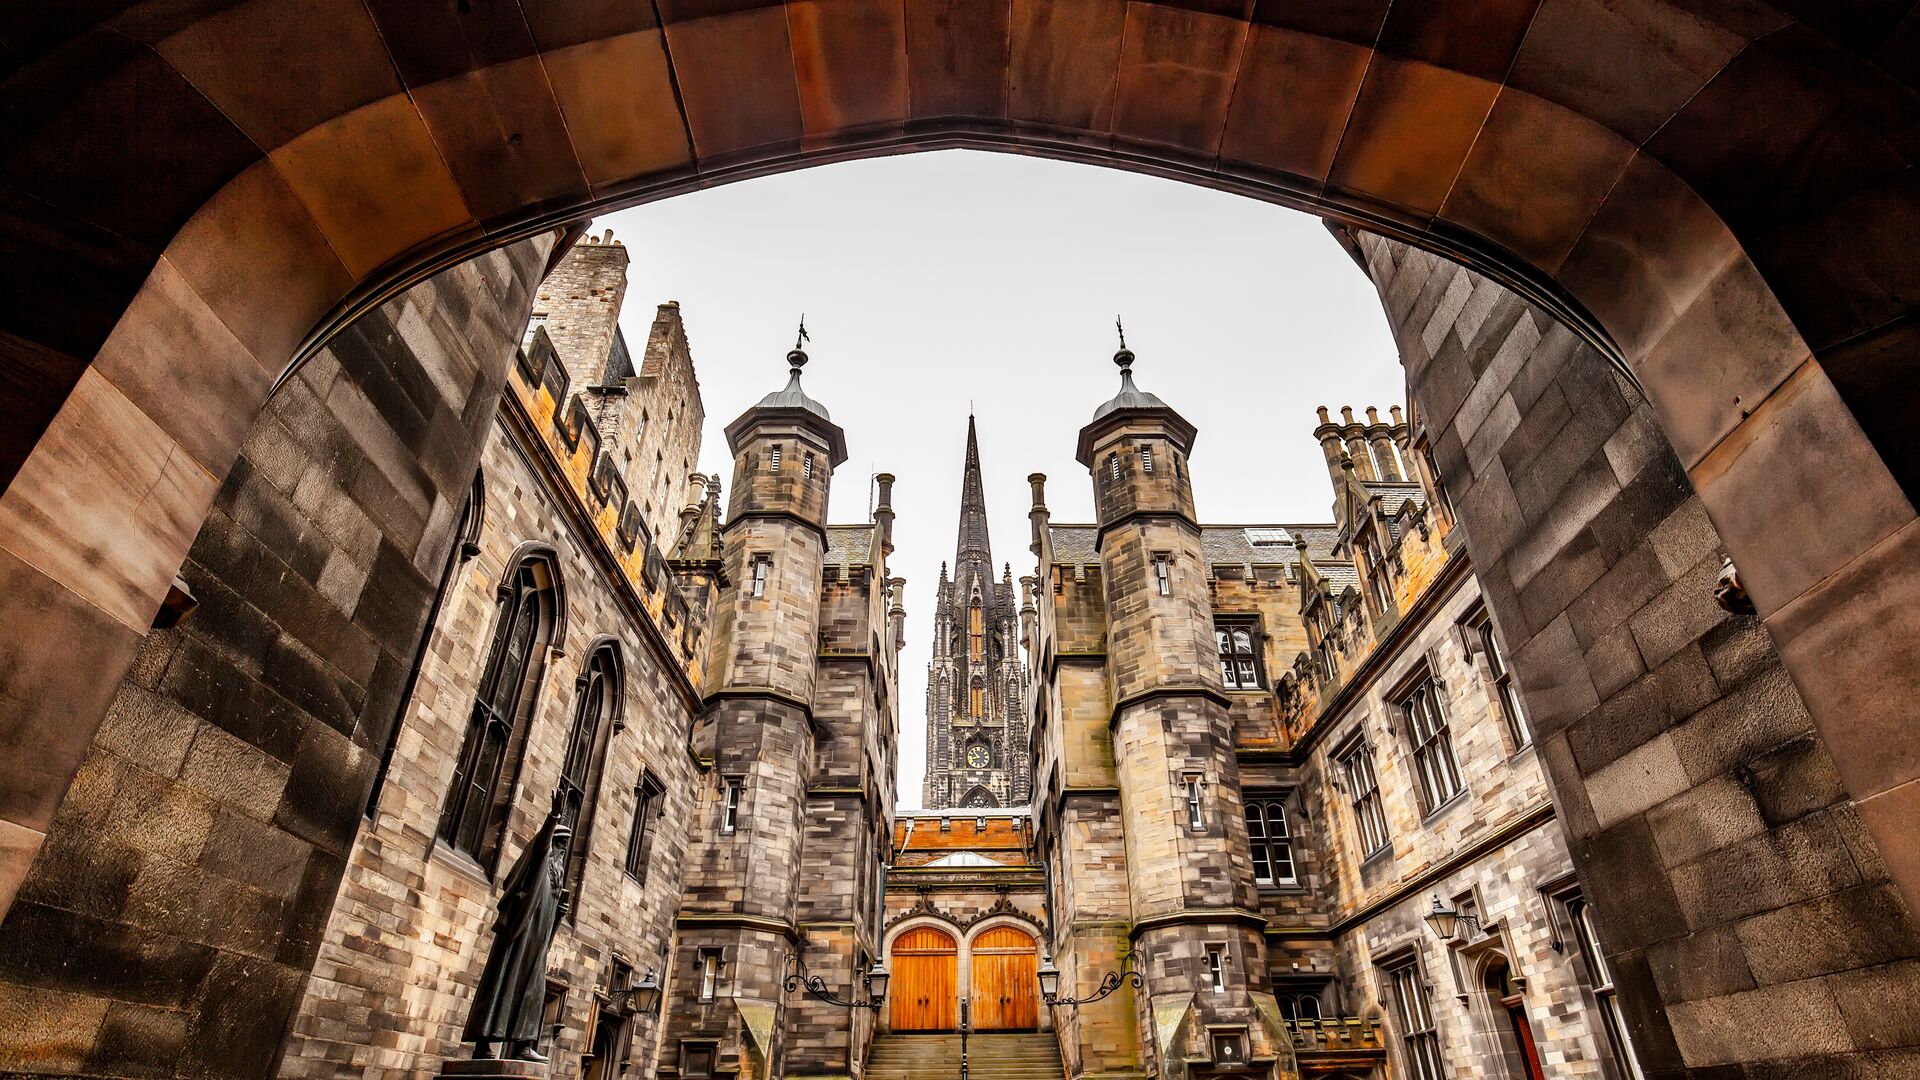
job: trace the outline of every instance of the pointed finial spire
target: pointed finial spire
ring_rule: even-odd
[[[1119,341],[1119,348],[1114,355],[1113,361],[1122,369],[1123,373],[1128,373],[1135,359],[1135,355],[1126,345],[1124,334],[1124,327],[1120,317],[1116,315],[1116,329]]]
[[[787,355],[787,359],[794,376],[798,376],[800,369],[806,365],[809,358],[802,346],[811,338],[805,326],[803,313],[798,325],[795,345]]]

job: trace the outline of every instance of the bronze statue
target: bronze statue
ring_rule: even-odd
[[[494,1043],[508,1042],[507,1057],[544,1063],[537,1046],[546,990],[546,958],[563,904],[570,829],[565,819],[563,798],[556,792],[553,808],[538,834],[524,849],[506,877],[494,924],[494,938],[462,1037],[476,1043],[475,1058],[496,1058]]]

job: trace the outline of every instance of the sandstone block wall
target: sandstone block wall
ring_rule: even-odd
[[[437,582],[553,237],[541,236],[468,262],[402,294],[339,335],[268,400],[179,573],[202,604],[186,623],[149,634],[63,803],[49,836],[0,931],[1,1070],[74,1075],[256,1077],[272,1073],[313,967]]]
[[[528,452],[502,422],[481,461],[488,498],[477,556],[460,564],[431,635],[376,811],[361,829],[297,1022],[283,1076],[324,1077],[348,1068],[372,1076],[425,1076],[463,1050],[458,1037],[487,948],[498,880],[541,823],[560,773],[573,720],[577,676],[595,638],[613,635],[625,661],[621,730],[610,735],[590,833],[575,839],[588,845],[588,859],[572,917],[560,924],[548,965],[566,984],[561,1034],[551,1050],[557,1076],[578,1075],[595,1014],[616,957],[640,976],[651,969],[666,976],[696,773],[686,745],[694,712],[688,686],[644,639],[638,624],[591,553],[597,538],[569,530],[557,493],[527,467]],[[560,553],[567,622],[543,668],[500,861],[492,875],[436,841],[435,834],[494,632],[498,589],[520,544],[528,540],[550,541]],[[624,862],[643,774],[661,789],[650,858],[640,879],[626,873]],[[636,1070],[652,1068],[652,1020],[640,1019],[631,1054]]]
[[[1917,1066],[1920,938],[1761,625],[1718,608],[1711,595],[1722,557],[1717,536],[1646,402],[1628,380],[1543,312],[1466,269],[1383,239],[1357,239],[1398,340],[1414,403],[1459,516],[1476,573],[1507,638],[1582,887],[1591,898],[1648,1076],[1894,1075]]]

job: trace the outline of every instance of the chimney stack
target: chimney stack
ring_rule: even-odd
[[[896,479],[894,475],[889,473],[880,473],[875,476],[878,490],[874,519],[879,530],[883,555],[891,555],[894,549],[892,541],[892,529],[895,515],[891,503],[892,487]]]

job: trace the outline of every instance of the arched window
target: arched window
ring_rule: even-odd
[[[968,715],[977,719],[985,716],[985,697],[984,680],[978,676],[974,676],[970,683],[969,692],[969,710]]]
[[[549,556],[537,553],[521,560],[500,587],[494,636],[438,831],[439,839],[490,867],[497,858],[501,831],[541,665],[555,625],[558,579]]]
[[[985,786],[976,786],[965,795],[960,805],[964,808],[997,808],[997,802],[991,792]]]
[[[984,656],[984,636],[983,613],[980,604],[976,600],[969,609],[968,654],[970,662],[980,662]]]
[[[616,725],[621,694],[620,661],[616,645],[609,641],[593,649],[577,685],[575,710],[559,786],[565,802],[563,813],[573,832],[568,858],[566,884],[570,918],[578,914],[577,897],[585,866],[607,744]]]

